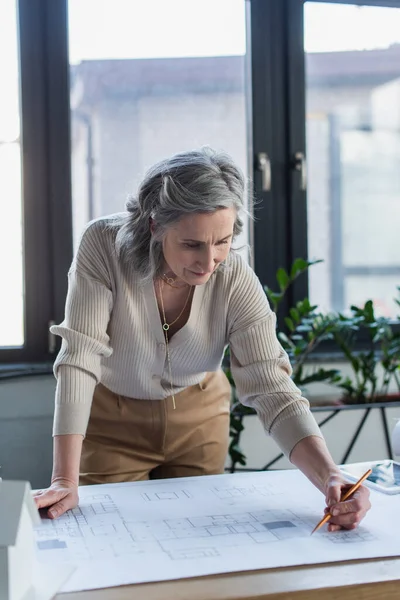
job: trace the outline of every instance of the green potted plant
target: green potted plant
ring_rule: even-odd
[[[389,318],[376,316],[372,300],[368,300],[363,307],[351,306],[349,315],[340,314],[324,314],[318,311],[318,307],[305,298],[289,309],[288,313],[283,320],[286,326],[286,331],[278,331],[278,338],[289,356],[293,370],[292,377],[297,386],[303,390],[312,382],[324,382],[335,385],[340,391],[337,404],[371,403],[392,398],[399,400],[399,394],[392,395],[388,392],[394,385],[400,393],[400,333],[394,331]],[[246,458],[240,447],[240,439],[244,428],[243,421],[245,416],[256,413],[253,409],[243,406],[237,398],[235,385],[229,366],[229,350],[224,361],[226,374],[232,386],[232,402],[230,422],[230,440],[229,453],[231,460],[231,472],[235,470],[237,464],[246,465]],[[277,271],[278,292],[265,286],[265,291],[273,310],[278,313],[283,299],[293,282],[313,265],[322,261],[307,261],[299,258],[295,260],[289,271],[281,268]],[[330,369],[318,368],[309,364],[313,354],[320,344],[327,340],[331,340],[343,354],[352,370],[352,377],[345,375],[338,369]],[[359,350],[356,343],[361,331],[367,332],[367,347]],[[400,307],[400,299],[396,299],[396,303]]]
[[[347,360],[352,370],[352,377],[340,375],[333,378],[333,382],[343,393],[341,401],[346,404],[358,404],[371,403],[393,399],[398,400],[400,396],[400,333],[393,330],[390,318],[376,316],[373,302],[369,299],[363,307],[351,306],[349,316],[340,314],[333,335],[335,341]],[[361,332],[367,335],[367,343],[365,348],[358,350],[356,346],[356,341]],[[397,393],[391,393],[392,386],[396,389]],[[400,306],[400,299],[395,299],[396,303]]]

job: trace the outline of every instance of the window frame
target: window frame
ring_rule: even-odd
[[[289,241],[289,207],[286,200],[289,195],[287,168],[288,139],[286,120],[287,111],[285,87],[286,81],[285,34],[284,23],[286,12],[284,2],[265,2],[265,0],[250,0],[252,76],[253,152],[253,188],[256,204],[254,211],[253,236],[254,269],[262,284],[274,287],[276,270],[280,266],[287,266],[291,261]],[[271,185],[268,191],[262,189],[262,176],[258,168],[258,157],[260,153],[266,153],[270,161],[271,175]],[[270,40],[270,44],[261,44],[264,39]]]
[[[303,20],[303,2],[296,0],[283,0],[279,2],[259,0],[251,0],[251,17],[256,26],[252,31],[252,54],[256,57],[252,64],[253,84],[253,105],[254,173],[253,178],[256,203],[254,230],[254,268],[262,284],[276,288],[276,272],[279,267],[289,268],[297,257],[307,258],[307,193],[299,189],[299,175],[294,162],[296,151],[306,155],[305,140],[305,67],[302,30]],[[282,302],[279,315],[286,314],[293,304],[308,295],[308,278],[304,275],[291,286]],[[260,175],[257,168],[257,154],[265,151],[271,160],[271,189],[268,193],[262,190]],[[271,45],[263,47],[261,41],[267,37]],[[254,85],[254,81],[265,85]]]

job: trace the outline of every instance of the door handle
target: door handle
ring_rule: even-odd
[[[306,191],[307,187],[307,163],[305,155],[303,152],[296,152],[294,156],[293,167],[295,170],[300,172],[300,191]]]
[[[267,153],[262,152],[257,154],[255,167],[262,175],[262,191],[271,191],[271,163],[269,157]]]

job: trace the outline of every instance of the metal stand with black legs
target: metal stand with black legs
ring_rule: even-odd
[[[389,430],[386,409],[391,408],[400,407],[400,402],[378,402],[380,403],[328,406],[311,407],[312,413],[325,412],[330,411],[330,414],[323,419],[319,424],[321,428],[343,411],[358,410],[364,411],[351,439],[345,450],[340,464],[345,464],[358,440],[360,435],[371,412],[376,409],[380,411],[382,429],[385,441],[387,457],[393,460],[393,453],[390,440]],[[259,470],[263,471],[269,469],[285,455],[280,453],[276,456],[260,469],[252,469],[240,468],[230,469],[230,472],[237,471],[250,471]]]

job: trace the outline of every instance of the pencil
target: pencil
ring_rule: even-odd
[[[357,491],[367,477],[372,473],[372,469],[368,469],[368,470],[343,496],[340,501],[342,502],[348,499],[353,493]],[[326,523],[329,521],[332,516],[330,513],[327,513],[316,526],[311,533],[311,536],[315,532]]]

